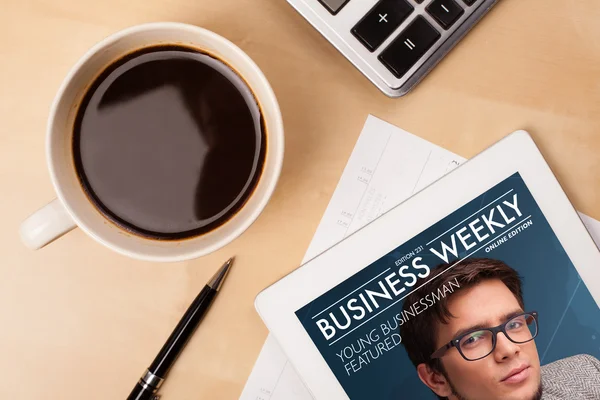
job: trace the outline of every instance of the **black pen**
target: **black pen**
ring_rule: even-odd
[[[127,400],[157,400],[160,396],[156,394],[171,367],[199,324],[222,285],[229,271],[233,261],[233,257],[224,264],[204,287],[187,310],[174,330],[150,366],[146,371],[127,398]]]

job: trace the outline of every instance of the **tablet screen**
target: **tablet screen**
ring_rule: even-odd
[[[597,365],[600,354],[600,310],[520,175],[516,173],[483,193],[411,239],[296,311],[297,317],[350,399],[433,399],[446,397],[499,399],[521,394],[524,399],[538,399],[542,391],[562,390],[553,387],[554,377],[563,374],[569,379],[590,379],[600,392],[600,372],[590,377],[585,365]],[[399,233],[407,227],[397,226]]]

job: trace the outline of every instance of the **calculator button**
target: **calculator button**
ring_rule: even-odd
[[[467,4],[469,6],[473,5],[477,0],[463,0],[465,4]]]
[[[427,22],[424,17],[418,16],[379,56],[380,61],[398,78],[400,78],[407,73],[410,68],[430,49],[441,36],[440,33]]]
[[[429,14],[445,29],[449,29],[460,17],[464,12],[461,6],[457,4],[454,0],[434,0],[426,9]]]
[[[352,34],[368,49],[372,52],[380,46],[401,24],[413,11],[413,7],[405,0],[381,0],[356,24],[352,30]]]
[[[344,7],[349,0],[319,0],[319,1],[330,13],[335,15],[336,14]]]

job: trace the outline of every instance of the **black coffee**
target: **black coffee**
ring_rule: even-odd
[[[86,94],[78,111],[75,124],[73,146],[76,168],[82,185],[99,210],[115,222],[132,232],[158,239],[179,239],[201,234],[216,228],[234,215],[252,194],[262,170],[266,146],[261,112],[253,95],[245,83],[233,70],[217,59],[189,48],[173,45],[141,49],[114,63],[98,77]]]

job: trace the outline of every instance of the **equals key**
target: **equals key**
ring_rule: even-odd
[[[411,50],[413,50],[417,47],[416,46],[408,37],[404,42],[404,44]]]
[[[440,33],[428,23],[424,17],[418,16],[378,57],[381,62],[398,78],[403,77],[435,43],[441,37]]]

